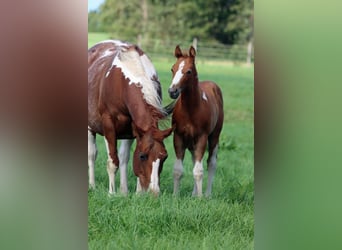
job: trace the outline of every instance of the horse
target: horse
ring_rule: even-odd
[[[134,139],[137,141],[133,159],[133,171],[137,177],[137,192],[149,190],[156,194],[160,192],[159,179],[163,164],[168,155],[163,140],[172,133],[172,128],[160,130],[157,123],[167,115],[161,104],[161,86],[155,69],[151,61],[145,53],[136,45],[117,40],[106,40],[96,44],[88,50],[88,152],[89,182],[90,188],[95,188],[95,181],[94,166],[97,154],[96,133],[104,136],[107,152],[107,169],[109,180],[109,194],[115,194],[115,174],[120,166],[120,190],[123,194],[127,194],[127,165],[130,155],[130,148]],[[123,139],[118,156],[117,149],[117,143],[118,139]]]
[[[203,158],[208,142],[208,182],[206,192],[206,196],[210,196],[212,188],[213,178],[216,170],[216,166],[219,138],[222,129],[224,116],[223,109],[223,102],[222,93],[217,84],[211,81],[205,81],[199,82],[195,62],[196,50],[191,46],[188,54],[182,52],[178,44],[175,49],[174,54],[177,59],[171,70],[172,72],[172,81],[168,91],[171,98],[176,100],[172,117],[172,125],[174,129],[174,136],[173,141],[176,158],[174,165],[173,175],[174,179],[174,194],[179,193],[179,186],[183,171],[183,159],[187,148],[191,153],[194,166],[193,170],[194,182],[193,196],[202,197],[203,165]]]

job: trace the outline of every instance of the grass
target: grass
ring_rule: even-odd
[[[95,169],[97,189],[88,192],[88,243],[89,249],[252,249],[254,241],[254,125],[254,91],[253,68],[244,67],[222,62],[210,62],[198,61],[197,66],[200,79],[209,79],[218,83],[223,92],[225,117],[223,130],[221,134],[216,174],[214,178],[212,197],[199,199],[190,197],[193,187],[192,164],[190,154],[186,154],[184,165],[184,173],[180,188],[180,194],[177,198],[172,196],[173,186],[172,168],[175,158],[172,142],[172,136],[166,139],[165,143],[169,156],[164,165],[160,180],[161,186],[161,193],[158,199],[147,194],[141,195],[135,195],[136,179],[133,173],[130,160],[128,172],[128,180],[129,194],[126,198],[119,194],[113,197],[107,197],[108,179],[106,169],[106,154],[103,139],[98,135],[97,142],[99,151]],[[164,106],[171,101],[166,93],[171,80],[171,74],[170,69],[175,60],[171,57],[166,59],[152,58],[160,79],[164,96]],[[89,34],[89,46],[97,41],[107,39],[106,34]],[[207,172],[205,171],[203,188],[206,189]],[[116,178],[116,187],[119,187],[119,178]]]

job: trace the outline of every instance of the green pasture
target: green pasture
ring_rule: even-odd
[[[218,83],[222,90],[224,98],[224,108],[225,116],[223,130],[221,134],[216,174],[214,178],[212,197],[208,198],[192,198],[191,194],[193,187],[192,164],[190,153],[187,153],[184,163],[184,173],[180,188],[180,193],[179,197],[173,197],[173,176],[172,171],[175,158],[172,142],[172,135],[166,139],[165,143],[169,156],[164,165],[160,180],[161,193],[158,199],[147,194],[141,195],[135,195],[136,179],[133,173],[130,160],[128,172],[129,195],[125,197],[119,194],[112,197],[107,196],[108,186],[108,180],[106,168],[106,152],[102,136],[97,136],[98,154],[96,165],[96,190],[88,190],[88,249],[211,249],[253,249],[254,241],[254,91],[254,67],[239,66],[229,62],[207,62],[203,59],[196,62],[200,80],[212,80]],[[161,81],[164,98],[163,102],[166,106],[171,100],[168,96],[167,92],[171,79],[171,67],[174,62],[172,55],[172,50],[169,58],[151,58]],[[88,47],[99,41],[109,38],[104,34],[89,33],[88,38]],[[205,170],[204,176],[203,191],[206,187],[207,173]],[[119,171],[116,180],[116,189],[119,190]]]

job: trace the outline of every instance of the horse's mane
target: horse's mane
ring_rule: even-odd
[[[143,97],[147,104],[153,106],[162,116],[164,113],[161,100],[161,94],[160,85],[155,68],[149,58],[144,54],[140,55],[135,46],[127,47],[121,47],[117,54],[114,58],[112,63],[112,67],[115,66],[121,69],[122,73],[124,74],[125,78],[129,80],[129,84],[134,84],[139,87],[140,87],[143,94]]]

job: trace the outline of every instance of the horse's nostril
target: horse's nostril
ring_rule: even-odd
[[[173,89],[169,89],[168,91],[170,96],[172,99],[176,99],[178,97],[179,93],[178,89],[174,89],[173,91]]]

